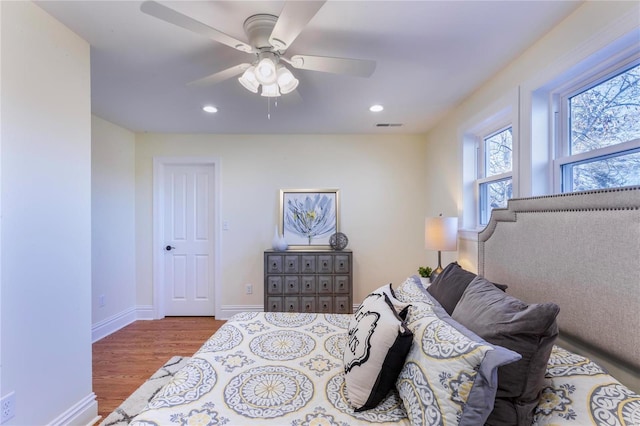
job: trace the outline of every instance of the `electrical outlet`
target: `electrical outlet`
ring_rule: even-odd
[[[246,294],[252,294],[253,292],[253,285],[251,284],[246,284]]]
[[[11,392],[0,400],[0,424],[4,423],[15,416],[15,392]]]
[[[99,296],[99,305],[100,307],[104,307],[105,305],[105,298],[104,294],[103,294]]]

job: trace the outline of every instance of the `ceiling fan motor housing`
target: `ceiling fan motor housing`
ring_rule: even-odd
[[[268,14],[257,14],[251,16],[244,21],[244,30],[248,38],[250,44],[260,50],[264,49],[269,50],[273,49],[273,47],[269,41],[270,36],[277,21],[278,17]]]

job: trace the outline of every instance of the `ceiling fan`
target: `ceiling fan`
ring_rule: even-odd
[[[191,31],[238,50],[254,56],[251,62],[239,64],[189,83],[191,85],[207,85],[216,84],[241,74],[238,80],[247,90],[256,93],[261,86],[261,96],[275,97],[292,92],[298,85],[298,81],[282,62],[296,69],[316,71],[365,77],[369,77],[375,70],[376,62],[371,60],[304,55],[285,56],[286,51],[326,1],[286,1],[279,17],[268,14],[257,14],[246,18],[243,27],[249,43],[241,41],[184,14],[155,1],[150,0],[142,2],[141,11],[156,18]]]

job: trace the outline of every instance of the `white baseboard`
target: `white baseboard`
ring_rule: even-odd
[[[91,392],[91,393],[79,401],[55,419],[48,424],[48,426],[66,426],[75,425],[90,426],[95,424],[100,418],[98,415],[98,406],[95,393]]]
[[[215,317],[216,319],[225,320],[238,313],[245,312],[264,312],[264,305],[222,305],[221,308],[221,312],[217,313]]]
[[[137,306],[128,308],[123,311],[101,321],[92,326],[92,343],[93,343],[138,320],[150,320],[155,319],[155,316],[153,306],[149,305],[139,305]]]
[[[156,319],[155,315],[155,311],[153,305],[139,305],[137,306],[136,307],[136,319],[139,320],[151,320]]]
[[[93,343],[134,322],[137,318],[135,307],[131,307],[123,311],[101,321],[92,326],[92,343]]]

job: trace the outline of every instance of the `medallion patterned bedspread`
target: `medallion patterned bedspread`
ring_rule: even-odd
[[[299,426],[324,425],[340,426],[353,425],[410,425],[401,400],[395,390],[375,409],[354,413],[345,395],[343,364],[343,350],[347,340],[346,332],[351,315],[317,314],[258,313],[237,314],[205,343],[186,366],[173,378],[132,422],[133,426],[152,425],[241,425],[258,424]],[[640,425],[640,397],[622,385],[589,360],[555,346],[547,368],[548,385],[543,392],[535,416],[534,425]]]

